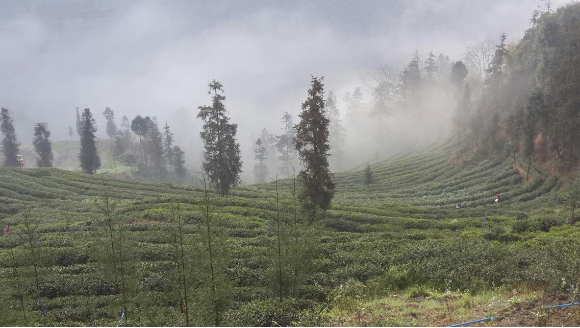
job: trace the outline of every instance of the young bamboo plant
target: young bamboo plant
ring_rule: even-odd
[[[187,242],[182,220],[179,204],[175,205],[171,203],[170,207],[172,223],[174,227],[172,235],[172,240],[174,247],[175,254],[174,258],[177,265],[177,279],[181,290],[179,295],[182,313],[184,313],[185,319],[185,326],[189,326],[189,307],[188,290],[189,286],[188,281],[188,273],[189,267],[187,261],[186,251]]]
[[[25,209],[22,214],[23,218],[25,244],[28,252],[29,253],[28,258],[29,265],[33,266],[34,279],[36,296],[38,300],[40,308],[41,308],[43,317],[47,317],[47,312],[41,296],[40,279],[39,280],[41,263],[40,249],[38,223],[34,220],[33,220],[29,209]]]
[[[102,211],[104,215],[104,219],[103,223],[106,231],[106,243],[101,243],[101,237],[97,236],[98,259],[101,264],[101,268],[105,277],[110,277],[110,281],[115,288],[117,294],[121,294],[120,302],[123,309],[123,318],[126,322],[129,318],[129,308],[130,298],[129,293],[132,286],[132,272],[135,272],[129,262],[131,262],[128,236],[120,223],[115,207],[116,203],[112,199],[107,185],[103,175],[102,178],[103,189],[102,206]]]
[[[199,267],[199,279],[200,283],[196,295],[199,300],[200,307],[198,308],[200,317],[205,317],[204,324],[211,323],[218,327],[221,322],[221,317],[223,313],[229,305],[230,299],[230,295],[233,285],[227,275],[227,270],[229,255],[228,246],[225,244],[226,236],[218,230],[219,225],[217,219],[214,215],[214,211],[209,194],[206,178],[204,174],[203,179],[204,190],[201,208],[203,219],[202,227],[197,235],[199,238],[198,245],[201,249],[197,252]]]

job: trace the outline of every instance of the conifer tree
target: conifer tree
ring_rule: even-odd
[[[333,161],[337,168],[341,168],[344,154],[345,134],[345,130],[342,125],[341,122],[339,110],[337,106],[337,102],[334,93],[330,91],[327,98],[326,102],[327,112],[327,116],[329,120],[329,143],[331,151]]]
[[[254,167],[255,180],[259,183],[263,183],[266,181],[268,174],[268,167],[266,163],[267,157],[267,150],[264,146],[261,137],[256,140],[254,151],[255,159],[257,162]]]
[[[211,106],[200,106],[197,117],[204,121],[203,129],[200,135],[204,143],[204,157],[203,168],[208,176],[209,182],[215,186],[222,197],[229,193],[230,188],[240,183],[240,176],[242,163],[240,152],[240,147],[236,140],[237,128],[237,124],[229,123],[229,118],[224,103],[223,87],[221,83],[213,79],[209,86],[210,89],[209,94],[213,93]]]
[[[173,151],[172,149],[173,157],[173,163],[175,167],[175,172],[178,177],[183,178],[187,175],[187,171],[185,168],[185,162],[184,153],[179,146],[173,146]]]
[[[163,147],[166,159],[168,164],[169,164],[170,170],[172,173],[173,171],[175,166],[174,159],[175,161],[173,149],[174,135],[171,131],[169,126],[167,122],[165,122],[165,124],[163,134]]]
[[[68,134],[70,138],[71,141],[73,136],[74,135],[72,127],[69,126],[68,129]]]
[[[52,147],[50,139],[51,134],[47,128],[46,124],[42,123],[37,123],[34,128],[34,136],[33,143],[35,150],[38,156],[37,159],[37,167],[52,167],[52,163],[54,156],[52,151]]]
[[[279,155],[278,158],[282,163],[282,166],[280,168],[280,172],[289,178],[292,171],[294,171],[295,167],[296,150],[293,141],[295,135],[293,122],[292,121],[292,116],[287,112],[285,112],[282,118],[283,128],[283,133],[276,137],[276,148]]]
[[[344,96],[343,99],[347,105],[347,115],[351,121],[359,114],[363,107],[363,95],[361,89],[357,86],[351,96],[351,94],[347,92]]]
[[[506,58],[508,53],[505,42],[506,38],[506,34],[504,32],[500,37],[500,43],[496,47],[492,61],[487,70],[486,81],[486,86],[494,88],[499,88],[504,79],[505,73]],[[493,90],[493,91],[497,92],[497,90]]]
[[[449,57],[444,55],[445,54],[440,53],[437,58],[437,65],[439,73],[439,77],[441,81],[442,80],[446,79],[449,73],[450,64],[450,60]]]
[[[436,58],[433,52],[430,52],[427,57],[425,61],[425,78],[428,82],[432,83],[436,81],[438,74],[439,69],[436,62],[435,58]]]
[[[8,109],[2,107],[0,114],[0,129],[3,133],[2,148],[3,156],[4,154],[3,166],[14,167],[20,166],[20,163],[18,159],[19,147],[20,145],[17,140],[14,127],[13,121],[11,117]]]
[[[149,126],[147,140],[148,138],[147,149],[147,153],[151,159],[153,165],[153,169],[156,176],[160,179],[165,177],[163,137],[156,122],[152,120],[147,120],[148,118],[147,116],[146,119]]]
[[[266,150],[266,156],[265,165],[270,168],[272,167],[276,167],[277,163],[276,152],[276,136],[267,129],[263,128],[260,134],[260,138],[262,142],[262,144]],[[268,170],[268,174],[270,173]]]
[[[80,138],[81,138],[83,133],[82,132],[83,126],[82,128],[82,123],[81,114],[79,113],[79,109],[80,108],[76,107],[76,130],[79,137]]]
[[[323,78],[312,77],[311,84],[311,88],[308,92],[308,96],[306,100],[302,105],[302,111],[300,115],[300,123],[295,126],[296,134],[294,141],[301,161],[306,168],[299,173],[299,178],[303,185],[301,197],[301,201],[305,210],[309,215],[310,221],[314,220],[318,210],[325,211],[330,208],[331,200],[334,194],[334,190],[335,186],[332,180],[332,175],[329,169],[328,159],[330,147],[328,143],[329,133],[328,129],[329,121],[325,114],[326,106],[324,96],[324,89]]]
[[[388,103],[392,98],[391,94],[393,88],[388,81],[381,81],[378,85],[373,88],[373,107],[368,116],[376,121],[377,135],[378,142],[380,143],[384,142],[386,132],[384,127],[383,122],[388,116],[392,115],[392,110]],[[332,149],[332,142],[331,147]],[[332,137],[332,131],[331,134]]]
[[[415,106],[420,103],[420,93],[422,85],[422,77],[420,63],[420,56],[418,51],[415,51],[411,60],[400,76],[397,91],[399,103],[405,106],[417,107]]]
[[[363,182],[367,188],[368,189],[370,185],[374,182],[374,174],[372,168],[371,169],[370,164],[369,162],[365,168],[363,175]]]
[[[95,139],[96,139],[95,132],[97,131],[96,122],[89,108],[85,108],[82,114],[81,123],[82,128],[81,131],[80,149],[79,158],[81,167],[84,172],[88,174],[94,174],[101,165],[100,159],[97,151]]]

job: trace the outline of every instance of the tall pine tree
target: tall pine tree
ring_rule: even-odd
[[[4,137],[2,141],[2,150],[4,157],[3,166],[14,167],[20,166],[20,163],[18,159],[19,147],[20,145],[17,140],[16,136],[13,122],[8,109],[2,107],[0,114],[0,120],[1,124],[0,129],[3,133]]]
[[[237,124],[229,123],[229,118],[224,104],[223,85],[215,80],[208,84],[210,89],[209,94],[213,93],[211,106],[200,106],[197,117],[204,121],[203,129],[200,135],[204,143],[204,157],[203,168],[212,184],[216,187],[220,195],[223,196],[227,194],[232,186],[239,184],[242,163],[240,153],[240,147],[236,140],[237,128]]]
[[[295,135],[292,117],[288,112],[285,112],[282,118],[282,122],[284,126],[282,135],[276,136],[276,149],[278,153],[278,159],[282,162],[282,166],[280,168],[280,172],[284,174],[288,179],[295,170],[295,166],[296,150],[293,141]]]
[[[80,139],[82,136],[82,123],[81,116],[79,112],[79,108],[77,106],[76,108],[76,130],[79,137]]]
[[[94,174],[101,165],[100,159],[97,151],[95,139],[96,139],[95,132],[97,131],[96,122],[89,108],[85,108],[81,117],[81,134],[79,159],[82,170],[88,174]]]
[[[337,104],[336,98],[333,92],[329,91],[326,103],[327,109],[326,113],[329,120],[329,139],[330,147],[332,151],[333,161],[333,166],[337,168],[341,168],[344,155],[345,135],[345,130],[341,123],[340,114]]]
[[[52,151],[52,147],[50,139],[51,134],[47,128],[46,123],[37,123],[34,128],[34,136],[33,143],[35,151],[38,155],[37,160],[37,167],[52,167],[52,163],[54,156]]]
[[[170,170],[172,172],[173,172],[175,165],[174,161],[175,159],[173,145],[174,139],[174,135],[171,131],[169,126],[167,122],[165,122],[165,124],[163,134],[163,147],[166,159],[168,164],[169,164]]]
[[[268,167],[266,163],[268,152],[266,148],[263,143],[261,137],[256,140],[254,151],[256,163],[254,167],[255,180],[259,183],[263,183],[266,181],[268,174]]]
[[[173,146],[172,152],[173,154],[173,163],[175,167],[175,171],[176,175],[180,178],[184,178],[186,176],[187,172],[185,168],[185,164],[184,153],[179,146]]]
[[[436,56],[431,52],[430,52],[427,57],[425,61],[425,69],[424,67],[425,74],[425,78],[428,82],[432,83],[436,81],[438,74],[439,69],[435,60]]]
[[[153,166],[153,172],[157,178],[162,179],[165,177],[165,164],[164,159],[163,138],[157,123],[153,120],[146,117],[147,122],[149,126],[148,131],[147,153],[151,159]]]
[[[301,161],[306,168],[299,173],[299,178],[303,186],[300,198],[304,209],[309,215],[310,221],[314,220],[319,210],[325,211],[330,208],[332,198],[334,194],[335,185],[332,180],[332,175],[329,170],[328,153],[330,149],[329,142],[329,132],[328,130],[329,120],[326,116],[325,110],[326,106],[324,96],[324,89],[323,78],[312,77],[311,82],[311,88],[308,92],[308,96],[306,100],[302,105],[302,111],[300,115],[300,123],[295,126],[296,136],[294,141]]]

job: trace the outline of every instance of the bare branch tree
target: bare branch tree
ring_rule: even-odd
[[[468,67],[470,71],[477,73],[479,77],[483,81],[485,81],[487,71],[493,59],[495,48],[495,42],[488,38],[483,40],[476,40],[473,42],[466,45],[466,51],[464,56],[464,60]]]
[[[385,84],[391,86],[393,91],[396,86],[398,81],[399,73],[396,69],[390,66],[386,65],[382,65],[376,69],[368,74],[368,78],[363,79],[363,83],[367,89],[368,92],[373,93],[377,85]]]

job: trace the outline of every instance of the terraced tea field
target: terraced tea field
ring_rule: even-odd
[[[447,293],[480,293],[502,289],[521,289],[563,294],[573,298],[580,265],[579,227],[566,225],[569,211],[566,201],[568,186],[539,167],[533,167],[530,181],[524,181],[517,164],[501,160],[488,160],[472,165],[455,165],[449,159],[455,147],[451,142],[399,150],[386,160],[373,163],[375,181],[367,190],[362,181],[362,169],[366,164],[335,176],[337,189],[332,208],[320,224],[301,234],[315,246],[314,268],[300,287],[287,294],[281,304],[273,290],[271,278],[274,221],[278,214],[289,218],[293,212],[292,180],[279,181],[280,205],[277,211],[274,183],[237,188],[227,197],[212,196],[213,216],[218,217],[229,254],[226,273],[233,286],[221,325],[310,325],[341,324],[365,302],[397,293],[414,291],[421,296]],[[200,188],[136,182],[54,169],[16,169],[0,168],[0,226],[10,225],[12,232],[0,238],[1,325],[23,324],[62,325],[115,325],[123,309],[120,300],[123,296],[109,281],[98,249],[107,242],[105,223],[107,218],[103,198],[105,191],[112,201],[117,232],[123,233],[125,258],[132,282],[127,321],[121,321],[122,325],[184,325],[183,310],[176,281],[175,221],[170,206],[179,204],[179,215],[184,221],[183,231],[188,241],[200,234],[202,193]],[[190,325],[207,324],[196,296],[200,291],[191,286]],[[35,268],[47,316],[43,318],[35,290]],[[470,312],[446,313],[449,324],[469,318]],[[502,193],[501,203],[493,202],[496,193]]]

